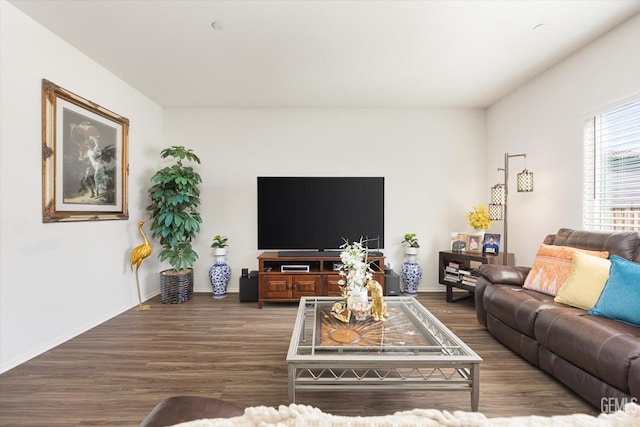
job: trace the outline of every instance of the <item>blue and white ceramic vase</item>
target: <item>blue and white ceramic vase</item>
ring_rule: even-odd
[[[401,275],[404,285],[404,294],[407,296],[416,296],[418,287],[422,274],[422,270],[416,260],[418,249],[409,247],[406,250],[406,257],[401,269]]]
[[[231,269],[227,263],[226,265],[226,249],[217,248],[214,253],[216,260],[215,264],[210,268],[209,275],[213,293],[213,298],[225,298],[227,295],[227,287],[231,277]]]

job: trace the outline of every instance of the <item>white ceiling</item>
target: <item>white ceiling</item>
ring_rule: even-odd
[[[486,107],[529,79],[640,11],[640,0],[445,1],[307,0],[272,1],[148,0],[9,0],[14,5],[163,107]],[[210,24],[218,21],[223,29],[215,31]]]

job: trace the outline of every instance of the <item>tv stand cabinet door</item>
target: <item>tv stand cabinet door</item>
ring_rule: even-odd
[[[343,279],[340,275],[336,274],[330,274],[325,276],[326,285],[325,290],[326,288],[326,296],[335,296],[342,297],[342,292],[340,288],[339,281]]]
[[[288,299],[292,298],[292,277],[289,275],[269,274],[263,276],[260,288],[260,295],[261,299]]]
[[[294,298],[299,298],[303,296],[317,296],[321,294],[321,276],[315,275],[297,275],[292,277],[293,287],[293,294]]]

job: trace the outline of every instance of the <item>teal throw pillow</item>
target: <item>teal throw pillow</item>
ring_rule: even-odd
[[[610,318],[640,327],[640,264],[625,259],[615,255],[610,256],[611,265],[609,275],[604,288],[598,300],[593,308],[588,313],[592,315]]]

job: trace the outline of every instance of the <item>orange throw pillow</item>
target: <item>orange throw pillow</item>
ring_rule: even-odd
[[[566,281],[570,275],[573,259],[574,252],[580,252],[595,256],[602,258],[608,258],[610,252],[606,251],[595,251],[579,249],[573,247],[549,245],[542,244],[539,249],[531,269],[525,281],[523,288],[536,291],[556,297],[558,291]]]

